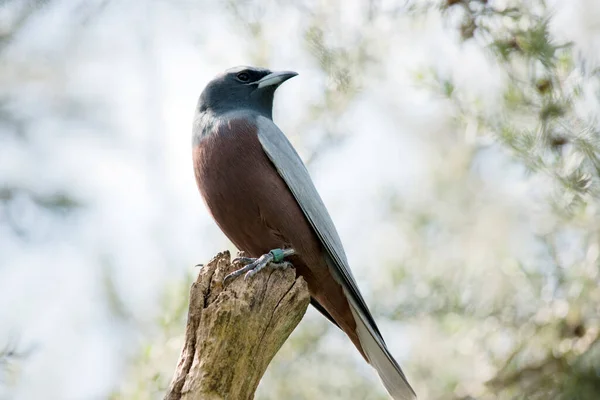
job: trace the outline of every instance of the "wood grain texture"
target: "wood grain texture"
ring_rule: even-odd
[[[184,344],[174,376],[165,397],[166,400],[219,399],[252,399],[260,380],[274,356],[303,317],[310,300],[307,284],[302,277],[297,277],[293,267],[286,270],[266,268],[250,279],[238,278],[224,287],[222,283],[225,276],[241,266],[232,264],[229,252],[222,252],[215,256],[200,272],[190,291],[190,303]]]

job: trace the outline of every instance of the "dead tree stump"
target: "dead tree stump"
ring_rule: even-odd
[[[229,252],[222,252],[215,256],[207,265],[203,266],[190,291],[190,301],[184,346],[165,400],[228,399],[252,399],[259,382],[271,360],[300,321],[306,311],[310,298],[306,283],[302,277],[297,278],[293,267],[286,270],[266,268],[248,280],[240,276],[223,287],[223,277],[241,266],[232,265]]]

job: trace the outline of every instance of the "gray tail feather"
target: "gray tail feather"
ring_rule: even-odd
[[[416,394],[408,382],[402,370],[389,351],[380,335],[374,330],[366,320],[359,308],[355,304],[351,304],[351,309],[357,325],[357,333],[364,352],[367,356],[369,362],[377,371],[386,389],[394,400],[412,400],[416,399]]]

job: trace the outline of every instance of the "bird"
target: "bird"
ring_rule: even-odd
[[[346,334],[365,360],[376,369],[383,384],[394,400],[416,400],[416,395],[399,365],[388,349],[352,274],[340,237],[304,163],[286,136],[273,121],[273,103],[276,89],[284,82],[299,74],[291,71],[272,71],[267,68],[240,66],[221,72],[206,85],[200,96],[194,113],[192,135],[192,154],[195,179],[202,198],[216,224],[235,246],[248,255],[234,260],[244,266],[226,277],[225,282],[243,274],[248,278],[263,268],[286,268],[291,264],[307,283],[313,306]]]

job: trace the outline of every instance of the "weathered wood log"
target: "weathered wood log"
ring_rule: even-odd
[[[190,292],[190,301],[184,346],[165,400],[220,399],[252,399],[260,380],[274,356],[305,314],[310,298],[306,283],[301,276],[297,278],[293,268],[281,269],[266,268],[246,281],[242,275],[223,287],[223,278],[241,265],[232,265],[229,252],[221,252],[200,270],[197,280],[193,283]]]

